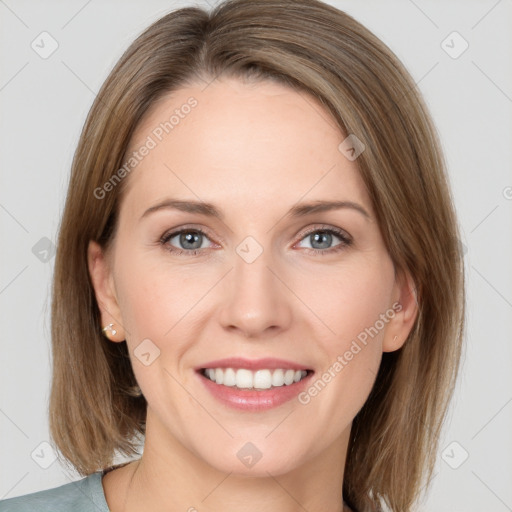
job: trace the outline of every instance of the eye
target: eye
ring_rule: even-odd
[[[180,229],[180,230],[165,234],[161,237],[160,242],[166,249],[173,253],[179,254],[194,255],[198,254],[203,249],[208,247],[204,245],[205,241],[209,240],[208,235],[199,229],[185,228]]]
[[[305,233],[301,239],[304,240],[309,241],[310,245],[309,247],[305,247],[308,251],[312,251],[313,254],[323,254],[321,255],[329,254],[340,251],[351,245],[352,241],[351,237],[344,231],[340,229],[331,227],[327,228],[319,228],[317,227]],[[332,244],[335,238],[341,241],[332,247]]]

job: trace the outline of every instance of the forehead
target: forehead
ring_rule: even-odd
[[[366,192],[355,162],[348,160],[338,147],[345,137],[330,114],[312,96],[272,82],[247,83],[234,79],[214,80],[206,89],[204,84],[190,85],[168,94],[152,106],[132,137],[127,156],[147,146],[143,156],[128,177],[128,185],[123,203],[138,211],[169,195],[252,209],[254,211],[276,207],[280,204],[290,205],[302,198],[343,199],[358,200],[371,209]]]

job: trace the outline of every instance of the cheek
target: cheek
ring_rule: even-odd
[[[153,337],[157,340],[164,339],[173,326],[183,318],[198,299],[200,292],[206,285],[201,286],[202,280],[192,273],[184,273],[181,267],[168,265],[157,255],[142,252],[138,255],[119,259],[117,276],[119,283],[119,301],[125,326],[133,341],[147,337]]]
[[[317,312],[318,316],[330,329],[330,337],[329,346],[342,349],[361,333],[364,339],[364,332],[376,325],[380,335],[384,330],[388,322],[383,325],[380,319],[391,307],[394,284],[394,270],[391,260],[384,254],[380,256],[376,254],[370,258],[359,258],[338,269],[332,269],[329,274],[323,272],[315,276],[314,283],[314,292],[307,295],[307,289],[304,287],[302,298],[306,296],[312,310]],[[382,338],[374,334],[374,338]]]
[[[157,265],[151,262],[150,258],[142,254],[137,258],[123,258],[118,267],[116,287],[124,325],[127,333],[126,338],[135,377],[150,404],[165,402],[169,394],[175,396],[182,396],[183,390],[165,371],[172,370],[168,360],[179,360],[186,346],[174,334],[181,326],[180,322],[191,308],[193,299],[197,303],[197,295],[178,271],[161,264]]]
[[[331,435],[335,435],[340,425],[348,425],[353,418],[364,404],[370,392],[377,374],[382,356],[382,339],[395,313],[392,307],[392,295],[394,280],[394,271],[391,262],[384,259],[378,264],[354,267],[348,272],[333,276],[329,290],[316,303],[317,311],[321,312],[323,321],[334,331],[321,338],[321,344],[325,355],[324,366],[301,398],[302,403],[315,409],[314,413],[318,418],[331,413]]]
[[[119,283],[116,287],[119,291],[119,300],[124,325],[127,332],[126,338],[135,375],[146,396],[148,401],[164,399],[171,391],[165,391],[165,386],[171,386],[175,396],[180,396],[182,389],[169,378],[165,370],[172,371],[173,366],[179,364],[191,343],[189,330],[191,320],[198,315],[205,315],[201,299],[213,285],[218,277],[214,275],[201,275],[196,271],[184,271],[183,267],[172,266],[142,253],[137,257],[125,258],[119,262],[117,276]]]

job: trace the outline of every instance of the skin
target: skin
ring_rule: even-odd
[[[330,116],[313,98],[271,82],[247,83],[233,79],[221,79],[206,87],[198,83],[171,93],[154,105],[133,135],[131,149],[139,148],[154,129],[192,96],[199,104],[142,160],[127,178],[128,189],[121,203],[118,230],[110,253],[106,253],[92,240],[89,246],[89,267],[104,326],[114,322],[117,333],[110,341],[127,343],[135,375],[148,404],[146,444],[141,459],[106,474],[102,483],[112,512],[141,510],[260,511],[341,511],[344,466],[352,421],[370,393],[383,352],[400,349],[412,327],[417,313],[410,276],[397,273],[382,240],[371,203],[356,165],[337,150],[344,137]],[[278,357],[305,364],[321,376],[366,328],[371,326],[398,301],[402,308],[306,406],[295,399],[265,412],[237,411],[221,404],[205,390],[193,368],[211,360],[226,357]],[[184,227],[205,231],[198,255],[172,254],[159,241],[163,234]],[[213,203],[225,214],[223,220],[166,208],[140,218],[147,209],[169,197]],[[315,213],[299,219],[285,216],[296,203],[317,200],[349,200],[363,207],[370,218],[351,208]],[[342,228],[353,241],[337,253],[341,238],[315,241],[308,229]],[[235,249],[248,236],[252,236],[264,250],[251,264],[241,258]],[[147,367],[134,356],[134,349],[148,337],[161,354]],[[248,469],[236,455],[247,442],[253,443],[263,455],[256,464]],[[176,235],[166,246],[191,252]]]

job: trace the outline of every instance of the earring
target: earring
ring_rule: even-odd
[[[397,340],[398,336],[396,334],[393,339],[393,343],[394,342]]]
[[[105,326],[102,330],[103,333],[108,337],[110,336],[106,333],[109,332],[113,335],[117,335],[117,331],[113,329],[113,325],[115,324],[111,323],[109,325]]]

